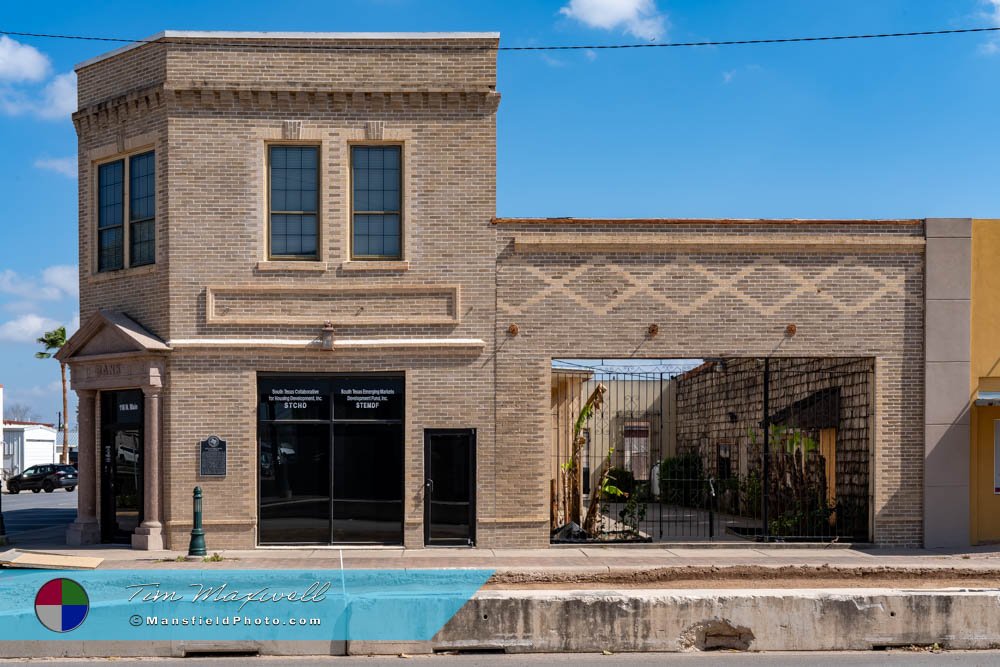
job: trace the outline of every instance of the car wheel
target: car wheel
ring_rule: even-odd
[[[44,480],[42,488],[47,493],[51,493],[54,491],[54,487],[53,483],[49,480]]]
[[[32,492],[38,494],[41,490],[37,488],[33,489],[32,488]]]
[[[71,492],[75,490],[75,487],[71,486],[69,487],[67,487],[66,490],[67,492]]]
[[[18,494],[20,490],[19,486],[15,483],[8,482],[7,487],[8,493],[13,494]]]

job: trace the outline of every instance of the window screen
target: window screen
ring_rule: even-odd
[[[401,258],[401,146],[352,146],[353,224],[352,255],[359,258],[396,259]]]
[[[317,221],[318,149],[314,146],[272,146],[269,153],[270,173],[270,256],[279,256],[312,258],[317,256],[318,226]]]

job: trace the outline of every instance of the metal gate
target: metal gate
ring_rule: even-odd
[[[553,542],[608,542],[740,540],[759,541],[870,541],[871,459],[874,429],[873,390],[874,362],[869,358],[804,358],[774,357],[682,360],[554,360],[552,371],[552,446],[550,515]]]

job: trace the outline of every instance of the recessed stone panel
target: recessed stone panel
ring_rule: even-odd
[[[313,324],[318,326],[330,321],[335,325],[376,325],[399,324],[405,325],[456,324],[459,320],[459,290],[457,286],[377,286],[324,288],[306,287],[267,287],[248,286],[207,288],[206,293],[207,304],[206,311],[208,324]]]

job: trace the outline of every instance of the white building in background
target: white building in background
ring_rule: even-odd
[[[3,426],[3,478],[16,474],[34,465],[59,463],[59,456],[56,444],[56,428],[51,424],[28,422],[4,421]]]
[[[10,476],[21,472],[30,466],[44,464],[59,463],[59,454],[57,447],[57,432],[53,424],[22,421],[9,421],[3,419],[3,388],[0,384],[0,424],[2,424],[2,459],[0,459],[0,479],[6,479]]]

